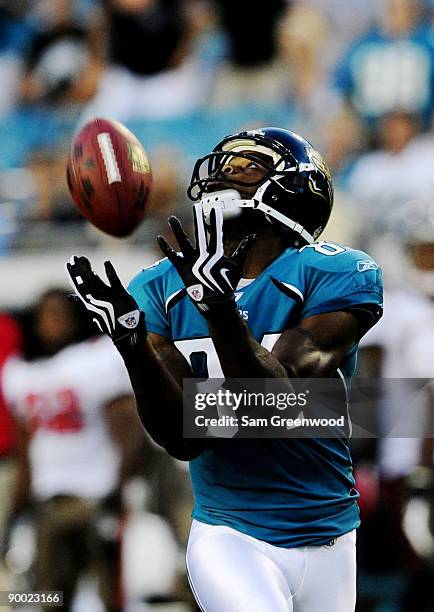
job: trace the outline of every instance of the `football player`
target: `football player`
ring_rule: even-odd
[[[183,439],[182,422],[183,377],[244,378],[337,377],[345,385],[354,372],[358,340],[382,315],[382,286],[380,269],[368,255],[338,244],[317,241],[330,216],[334,198],[330,173],[322,158],[309,142],[289,131],[277,128],[265,128],[237,133],[223,139],[210,154],[196,162],[188,192],[194,203],[195,240],[192,244],[175,216],[168,220],[181,250],[177,253],[161,236],[158,241],[166,258],[139,273],[124,290],[110,261],[105,263],[108,286],[92,270],[87,258],[74,256],[67,266],[75,291],[98,326],[111,337],[123,357],[131,377],[140,418],[152,437],[175,457],[189,461],[195,498],[193,521],[187,553],[187,568],[192,590],[201,609],[211,612],[281,612],[285,611],[348,612],[355,608],[356,588],[355,531],[360,521],[347,437],[290,439]]]
[[[35,305],[25,338],[24,355],[10,358],[2,369],[0,381],[7,405],[16,422],[18,468],[11,498],[10,525],[28,511],[33,511],[36,543],[34,570],[34,584],[39,591],[63,591],[63,608],[72,611],[75,591],[80,577],[89,573],[89,567],[97,569],[95,576],[106,611],[116,612],[120,607],[116,600],[119,584],[117,580],[118,560],[116,553],[118,541],[104,536],[98,526],[104,514],[116,515],[121,486],[131,473],[142,444],[141,428],[135,412],[131,386],[121,359],[106,337],[88,338],[87,322],[83,325],[81,314],[68,300],[68,294],[62,289],[52,288],[43,293]],[[39,609],[50,609],[49,602]]]

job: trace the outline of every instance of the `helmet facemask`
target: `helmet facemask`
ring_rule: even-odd
[[[207,194],[224,189],[233,189],[240,193],[247,196],[252,195],[252,187],[258,187],[273,175],[279,172],[276,167],[282,164],[281,159],[274,161],[270,154],[250,152],[244,150],[239,152],[215,151],[205,156],[197,161],[194,168],[192,180],[187,192],[189,197],[194,201],[201,200],[204,194]],[[249,160],[265,170],[265,174],[256,181],[249,182],[235,179],[224,173],[223,170],[233,158],[239,158]],[[248,188],[247,194],[243,188]]]

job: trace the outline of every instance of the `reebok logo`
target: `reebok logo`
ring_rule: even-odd
[[[357,262],[357,269],[359,272],[363,272],[369,270],[377,270],[378,266],[375,262],[366,260],[362,260]]]

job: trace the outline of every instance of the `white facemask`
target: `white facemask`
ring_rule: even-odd
[[[314,238],[299,224],[261,201],[264,192],[270,183],[270,181],[265,181],[258,189],[251,199],[242,199],[240,193],[233,189],[228,189],[207,194],[201,199],[201,203],[205,218],[206,223],[209,224],[210,212],[213,207],[220,207],[223,211],[223,216],[224,220],[235,218],[239,216],[243,208],[253,208],[264,213],[267,219],[274,218],[289,228],[300,234],[303,239],[310,244],[314,242]]]

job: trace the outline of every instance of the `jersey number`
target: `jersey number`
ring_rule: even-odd
[[[333,256],[343,252],[345,252],[345,248],[339,245],[331,243],[324,241],[319,241],[318,243],[305,245],[300,250],[300,252],[307,248],[313,248],[317,252],[321,254],[329,256]]]
[[[224,376],[215,347],[211,338],[197,338],[177,341],[176,340],[175,345],[192,367],[194,374],[197,378],[224,378]],[[271,351],[281,334],[279,333],[264,334],[261,345],[271,352]]]
[[[58,432],[59,433],[75,433],[81,430],[83,426],[83,420],[79,405],[79,400],[75,392],[71,389],[61,389],[52,394],[29,393],[25,398],[25,405],[27,416],[30,422],[31,430],[44,429]]]

